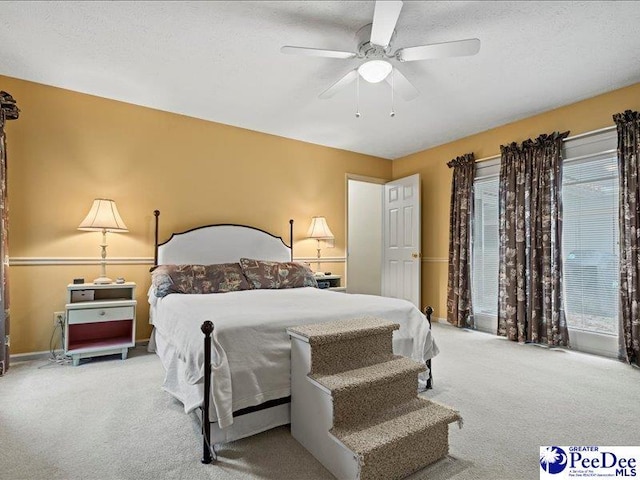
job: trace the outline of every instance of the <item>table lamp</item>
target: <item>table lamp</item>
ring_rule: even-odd
[[[106,276],[106,232],[129,232],[121,217],[113,200],[100,198],[95,199],[88,214],[78,227],[78,230],[89,231],[101,231],[103,236],[101,247],[102,248],[101,257],[101,272],[100,276],[94,280],[94,284],[109,284],[113,281]]]
[[[311,224],[308,231],[308,237],[313,238],[317,240],[317,256],[318,260],[317,265],[317,271],[320,272],[321,268],[320,263],[321,253],[320,240],[330,240],[334,239],[334,236],[327,224],[325,217],[321,216],[313,216],[312,219]]]

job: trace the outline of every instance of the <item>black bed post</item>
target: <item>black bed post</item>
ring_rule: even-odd
[[[155,231],[154,252],[154,266],[155,268],[158,264],[158,251],[159,229],[159,219],[160,211],[158,210],[154,210],[155,222]]]
[[[294,220],[292,219],[289,220],[290,228],[289,243],[290,247],[291,257],[291,261],[293,261],[293,228]]]
[[[201,329],[205,336],[204,341],[204,399],[202,415],[203,447],[203,456],[201,462],[204,464],[210,464],[213,459],[211,441],[209,412],[211,388],[211,335],[214,329],[212,321],[206,321],[202,324]]]
[[[433,387],[432,364],[431,359],[426,360],[426,364],[429,369],[429,377],[427,381],[426,388],[428,389],[432,389]],[[430,327],[431,329],[431,316],[434,312],[432,307],[431,306],[427,306],[424,311],[426,317]]]

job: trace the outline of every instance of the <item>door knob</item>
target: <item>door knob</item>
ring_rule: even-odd
[[[412,253],[412,258],[420,258],[421,256],[421,254],[419,253]]]

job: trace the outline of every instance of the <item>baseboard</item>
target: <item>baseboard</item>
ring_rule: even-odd
[[[447,318],[439,317],[433,317],[432,316],[431,321],[437,323],[445,324],[449,325],[446,319]]]
[[[11,363],[24,361],[39,360],[45,359],[49,358],[51,354],[50,351],[42,351],[38,352],[32,352],[17,354],[10,354]]]
[[[15,362],[37,360],[48,359],[51,355],[51,351],[40,351],[38,352],[30,352],[10,355],[11,363]],[[135,347],[146,347],[149,341],[149,338],[145,339],[135,341]],[[61,350],[55,350],[55,354],[61,354],[64,352]]]

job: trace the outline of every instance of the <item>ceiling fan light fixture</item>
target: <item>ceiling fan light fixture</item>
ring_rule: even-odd
[[[384,60],[370,60],[359,66],[357,70],[364,80],[370,83],[378,83],[382,81],[390,74],[393,69],[392,65],[388,62]]]

